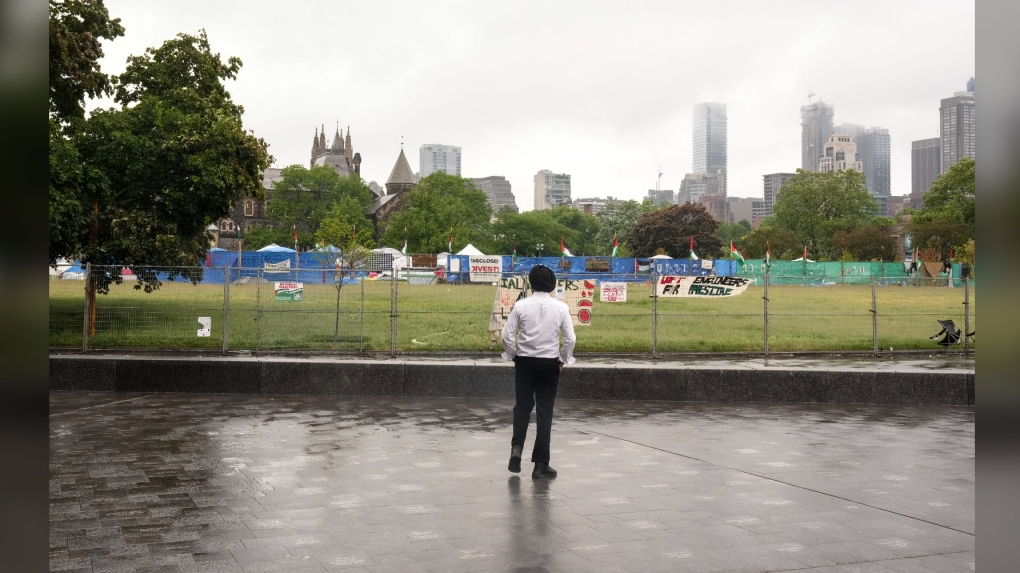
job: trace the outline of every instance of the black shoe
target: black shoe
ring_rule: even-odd
[[[557,471],[550,467],[548,463],[536,463],[532,475],[532,479],[549,478],[555,478],[557,475]]]
[[[508,471],[515,473],[519,473],[521,470],[522,446],[512,446],[511,454],[508,466]]]

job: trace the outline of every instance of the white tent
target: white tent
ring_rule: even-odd
[[[803,257],[799,257],[799,258],[793,260],[792,262],[804,261],[804,259]],[[812,263],[816,262],[816,261],[809,259],[807,259],[807,262]]]
[[[472,245],[473,244],[469,244],[460,251],[456,254],[459,255],[484,256],[484,253],[483,253]]]
[[[664,254],[659,254],[661,255],[656,255],[649,257],[650,260],[657,259],[671,259],[673,258],[669,256]]]
[[[271,244],[257,250],[257,252],[273,252],[288,253],[292,253],[296,252],[295,250],[287,247],[283,247],[278,245],[272,242]]]

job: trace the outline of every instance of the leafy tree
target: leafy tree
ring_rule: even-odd
[[[803,245],[792,231],[785,229],[763,226],[753,230],[736,243],[737,247],[746,258],[764,259],[767,247],[771,249],[771,257],[775,260],[791,260],[801,256]]]
[[[645,201],[652,207],[646,211],[644,205],[633,200],[607,202],[606,206],[595,216],[600,221],[600,227],[595,235],[593,253],[601,255],[608,255],[612,253],[614,235],[620,243],[622,257],[625,250],[629,251],[629,239],[635,225],[642,214],[656,210],[649,199]]]
[[[965,225],[967,238],[975,238],[975,161],[969,158],[963,158],[934,181],[929,191],[924,194],[924,206],[912,215],[911,223],[924,224],[936,222],[955,223]]]
[[[503,253],[512,253],[515,244],[519,256],[539,256],[537,244],[544,244],[542,255],[554,255],[558,253],[559,238],[563,236],[568,245],[574,245],[575,232],[554,218],[550,210],[534,210],[522,213],[517,213],[509,209],[503,208],[498,213],[492,227],[494,252]]]
[[[929,258],[924,260],[933,261],[931,253],[938,253],[938,260],[948,260],[950,250],[963,245],[970,239],[968,235],[968,228],[966,224],[943,219],[921,223],[911,222],[908,227],[914,245],[921,249],[928,249]]]
[[[110,77],[100,71],[99,60],[103,57],[102,40],[112,40],[125,34],[119,19],[111,19],[102,0],[49,0],[49,115],[59,123],[76,122],[85,118],[84,103],[86,96],[92,98],[111,94],[113,85]]]
[[[601,225],[599,219],[594,216],[568,206],[562,205],[547,211],[553,220],[570,230],[571,232],[563,236],[571,252],[576,255],[593,255],[600,251],[595,240]]]
[[[300,165],[292,165],[281,170],[281,179],[275,183],[267,208],[267,217],[278,222],[282,232],[289,238],[285,239],[288,244],[293,241],[292,230],[297,228],[299,248],[309,248],[319,241],[317,233],[323,222],[331,213],[343,221],[349,229],[348,235],[353,235],[355,225],[360,245],[374,246],[374,226],[364,213],[373,200],[372,192],[360,177],[355,174],[347,177],[342,176],[329,166],[318,166],[308,169]]]
[[[389,216],[382,242],[388,245],[402,245],[406,233],[410,248],[418,252],[443,252],[447,250],[451,227],[454,235],[454,250],[471,243],[484,252],[493,246],[490,221],[492,209],[484,192],[476,188],[470,180],[440,171],[423,178],[416,187],[408,192],[399,210]]]
[[[292,242],[293,238],[291,233],[281,228],[259,225],[254,225],[243,233],[243,248],[246,250],[256,250],[274,243],[280,245],[286,246]]]
[[[711,257],[719,253],[722,245],[715,233],[718,223],[701,204],[686,203],[682,205],[675,205],[642,215],[637,222],[631,235],[630,242],[636,256],[645,257],[654,255],[657,249],[662,248],[670,256],[676,258],[688,257],[691,237],[695,242],[695,252],[709,253]]]
[[[752,226],[746,219],[736,223],[725,223],[721,224],[714,234],[722,241],[723,249],[728,250],[730,241],[737,243],[746,235],[752,231]]]
[[[832,252],[832,236],[841,231],[847,231],[868,222],[877,211],[877,206],[870,196],[864,182],[864,174],[855,170],[831,172],[810,172],[798,169],[794,176],[785,182],[775,201],[772,217],[762,224],[789,230],[817,257]]]
[[[897,253],[895,241],[885,231],[883,226],[866,225],[837,233],[833,240],[836,250],[837,257],[844,260],[867,261],[894,261]]]
[[[208,246],[207,225],[228,214],[233,204],[244,196],[263,196],[261,173],[271,162],[266,143],[242,128],[243,108],[232,101],[222,82],[235,78],[242,64],[236,57],[225,61],[212,52],[204,30],[197,36],[183,34],[128,60],[127,70],[116,79],[115,100],[119,107],[98,110],[62,132],[54,129],[56,122],[51,120],[51,178],[50,261],[63,256],[80,256],[83,262],[112,266],[108,272],[96,273],[87,286],[87,296],[92,303],[97,292],[106,293],[111,283],[122,283],[121,268],[130,267],[137,279],[135,287],[150,292],[161,286],[157,267],[197,265]],[[108,88],[90,71],[83,85],[74,85],[74,75],[64,73],[56,92],[51,90],[50,108],[58,114],[75,112],[68,102],[94,92]],[[170,270],[171,277],[181,275],[198,281],[202,270]],[[94,47],[65,47],[65,53],[95,53]],[[94,315],[89,316],[89,332],[94,331]],[[67,8],[86,4],[66,2]]]
[[[333,207],[321,221],[315,235],[316,242],[320,245],[318,249],[311,251],[311,255],[319,261],[322,267],[328,270],[336,294],[335,303],[334,343],[338,340],[340,331],[341,299],[342,288],[355,276],[354,269],[367,259],[371,254],[371,237],[364,239],[360,231],[355,235],[352,221],[355,217],[349,210],[359,205],[353,197],[346,197],[339,203],[334,203]],[[330,248],[335,247],[339,252]]]

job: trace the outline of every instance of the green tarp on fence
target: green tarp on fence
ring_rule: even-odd
[[[907,280],[921,277],[920,272],[908,272],[903,262],[825,262],[775,261],[771,262],[770,277],[770,284],[869,284],[874,276],[878,280],[889,279],[900,279]],[[738,266],[738,276],[760,279],[765,275],[765,261],[747,259],[742,267]],[[952,273],[955,285],[960,285],[960,263],[954,263]],[[943,272],[940,276],[945,279],[947,275]],[[760,284],[761,280],[755,281]]]

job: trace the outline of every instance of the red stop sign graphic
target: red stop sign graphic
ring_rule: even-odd
[[[592,318],[591,311],[587,309],[581,309],[578,313],[578,317],[579,321],[586,324],[590,322],[591,318]]]

